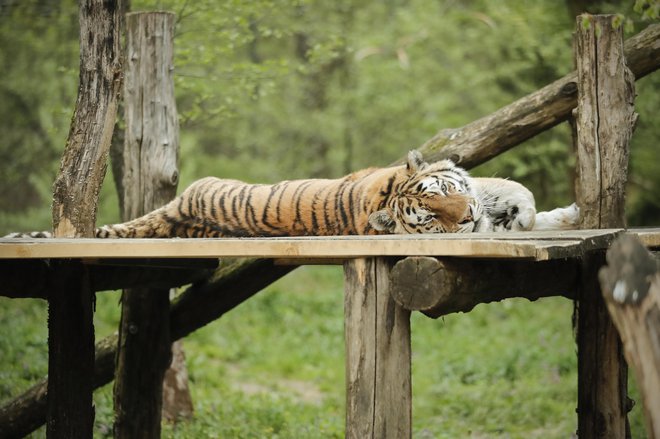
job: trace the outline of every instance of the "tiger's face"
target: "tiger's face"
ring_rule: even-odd
[[[490,222],[472,184],[472,180],[468,173],[448,159],[430,164],[425,162],[419,152],[411,151],[408,155],[404,181],[396,189],[388,201],[386,208],[372,213],[368,220],[375,230],[398,234],[429,233],[467,233],[489,230]]]

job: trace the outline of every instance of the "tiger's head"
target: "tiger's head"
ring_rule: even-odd
[[[408,155],[403,179],[392,191],[385,208],[372,213],[369,217],[369,223],[377,231],[399,234],[428,233],[468,233],[488,230],[491,222],[484,213],[484,208],[473,187],[472,180],[466,171],[449,160],[443,160],[430,164],[424,161],[419,151],[411,151]]]

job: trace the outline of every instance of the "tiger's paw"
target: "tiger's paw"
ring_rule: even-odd
[[[507,208],[505,212],[500,213],[493,222],[494,226],[494,231],[529,231],[534,227],[536,219],[536,211],[534,207],[526,203],[519,205],[515,204]]]
[[[575,202],[569,206],[561,208],[557,208],[547,212],[539,212],[536,216],[536,223],[533,230],[573,230],[578,229],[579,221],[579,209]]]

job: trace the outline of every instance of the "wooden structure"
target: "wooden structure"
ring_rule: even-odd
[[[0,274],[9,277],[2,269],[10,262],[9,270],[17,277],[25,275],[23,269],[35,273],[34,263],[49,260],[86,268],[92,289],[104,290],[108,284],[105,268],[138,267],[144,272],[180,269],[184,278],[190,266],[186,261],[210,261],[210,257],[260,257],[281,264],[344,263],[346,286],[345,311],[347,362],[347,437],[409,437],[411,428],[409,316],[411,311],[420,310],[434,317],[457,311],[467,312],[477,304],[519,296],[531,298],[558,295],[575,298],[581,284],[580,259],[589,253],[604,251],[624,230],[566,231],[558,236],[550,232],[495,234],[352,237],[204,239],[188,240],[0,239]],[[196,290],[175,304],[170,313],[171,334],[173,341],[213,320],[206,313],[222,314],[245,299],[232,294],[231,280],[223,285],[230,291],[226,298],[211,302],[203,290]],[[99,386],[112,379],[116,338],[97,347],[96,370],[88,371]],[[660,228],[635,232],[647,247],[660,247]],[[419,291],[436,297],[432,306],[414,305],[425,302],[417,297]],[[480,277],[471,276],[475,269],[489,269],[491,286]],[[15,292],[16,285],[6,284],[0,287],[0,294],[9,295]],[[546,277],[526,275],[522,273],[546,274],[558,279],[549,289]],[[37,270],[37,275],[47,279],[59,273]],[[234,289],[261,289],[238,282]],[[410,270],[401,269],[412,264],[419,266],[411,279]],[[46,296],[45,289],[31,291],[31,296]],[[438,265],[446,271],[447,276],[437,276]],[[511,282],[512,276],[521,280],[522,288]],[[136,283],[151,282],[148,276],[142,276]],[[279,265],[283,274],[292,267]],[[420,257],[432,264],[419,264]],[[0,412],[0,420],[8,421]],[[176,255],[167,259],[161,255]]]
[[[610,229],[552,233],[308,238],[163,240],[94,240],[90,239],[0,240],[0,274],[6,282],[0,286],[0,294],[48,298],[55,312],[74,317],[83,303],[86,311],[72,321],[71,329],[91,327],[89,313],[90,293],[107,288],[182,284],[204,275],[191,267],[190,259],[212,266],[216,258],[247,257],[259,259],[237,261],[218,269],[212,279],[192,287],[171,305],[169,313],[169,339],[177,339],[218,317],[292,269],[290,264],[321,263],[344,263],[346,287],[347,409],[347,437],[411,437],[410,350],[409,312],[418,309],[434,317],[450,312],[468,311],[477,304],[519,295],[532,298],[561,294],[579,301],[578,328],[579,386],[578,419],[580,437],[626,437],[625,364],[621,361],[619,340],[602,302],[596,272],[604,264],[604,253],[618,235],[624,234],[621,211],[624,195],[620,189],[626,179],[615,178],[627,167],[627,144],[634,122],[629,93],[615,99],[619,88],[630,88],[630,74],[625,72],[620,31],[611,27],[611,19],[591,16],[578,18],[578,38],[586,41],[582,57],[591,57],[586,67],[504,110],[504,120],[518,119],[517,128],[504,130],[509,140],[504,149],[568,117],[577,100],[578,203],[590,213],[583,216],[586,228],[614,227]],[[91,395],[90,385],[66,387],[64,362],[51,361],[49,379],[0,409],[0,420],[14,436],[23,434],[46,417],[44,387],[48,385],[48,431],[50,437],[90,437],[88,411],[79,415],[75,401],[85,406]],[[488,147],[456,151],[456,146],[485,132],[469,126],[451,133],[440,152],[432,153],[438,142],[425,145],[432,159],[450,156],[469,167],[502,151]],[[100,385],[113,378],[116,338],[97,345],[94,367],[87,359],[75,369],[79,382]],[[660,25],[633,40],[631,70],[639,77],[658,67]],[[72,352],[78,343],[51,327],[52,348],[62,345],[65,352]],[[660,230],[635,232],[647,247],[660,247]],[[158,434],[153,415],[134,430]],[[597,56],[609,56],[609,70],[597,72],[598,81],[588,81],[603,60]],[[42,282],[23,290],[20,281],[27,272]],[[559,105],[540,115],[535,109],[544,108],[544,97]],[[488,282],[470,276],[476,270],[489,273]],[[71,304],[66,293],[72,284],[78,288]],[[561,275],[555,285],[548,285],[547,276]],[[621,138],[599,128],[614,127]],[[620,150],[625,151],[616,162],[609,159]],[[589,50],[602,42],[609,49]],[[596,207],[598,223],[589,218]],[[24,419],[27,412],[38,419]],[[67,401],[59,407],[63,392]],[[496,135],[482,141],[486,146]],[[595,165],[584,164],[595,157]]]

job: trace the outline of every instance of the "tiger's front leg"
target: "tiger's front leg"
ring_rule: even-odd
[[[495,178],[474,178],[475,189],[492,224],[492,231],[528,231],[534,228],[537,216],[533,194],[521,184],[510,180]]]

